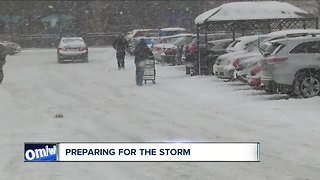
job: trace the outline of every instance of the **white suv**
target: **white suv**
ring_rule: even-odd
[[[272,45],[265,51],[265,57],[262,61],[262,77],[261,75],[262,85],[266,91],[279,91],[283,93],[294,94],[292,95],[303,97],[311,97],[319,95],[320,89],[320,36],[309,35],[304,37],[288,38],[280,40],[271,41]]]

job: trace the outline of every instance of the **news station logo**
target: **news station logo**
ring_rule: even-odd
[[[52,144],[48,143],[44,144],[45,143],[38,144],[40,143],[35,144],[25,143],[24,152],[24,160],[25,162],[40,161],[56,161],[57,159],[57,144]]]

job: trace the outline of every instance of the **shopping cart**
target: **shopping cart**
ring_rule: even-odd
[[[155,84],[156,69],[155,68],[155,60],[154,56],[149,56],[151,57],[147,60],[146,61],[145,67],[144,71],[143,80],[145,83],[146,85],[147,81],[152,81],[153,84]]]

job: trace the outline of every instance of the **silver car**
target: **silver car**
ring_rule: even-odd
[[[88,48],[84,41],[81,37],[65,37],[63,38],[62,38],[59,44],[57,51],[57,55],[58,63],[62,63],[66,61],[67,60],[77,60],[79,59],[83,61],[84,62],[88,62]]]
[[[310,35],[303,37],[290,38],[279,40],[271,41],[273,46],[270,46],[265,53],[265,57],[262,61],[262,74],[261,78],[263,86],[267,92],[273,92],[277,91],[283,93],[287,93],[295,96],[304,97],[311,97],[319,95],[320,89],[320,36]]]

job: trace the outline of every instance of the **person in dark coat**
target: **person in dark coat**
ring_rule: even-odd
[[[142,86],[143,77],[144,73],[144,69],[146,61],[151,56],[153,56],[153,54],[152,52],[147,45],[144,40],[145,39],[140,39],[140,41],[136,46],[134,52],[135,57],[136,73],[136,84],[140,86]]]
[[[124,62],[125,58],[126,50],[128,47],[128,42],[124,37],[122,34],[120,36],[115,39],[113,43],[113,47],[116,51],[116,55],[118,66],[119,71],[120,69],[125,67],[125,60]]]
[[[2,45],[0,43],[0,85],[2,82],[4,77],[3,68],[3,67],[6,62],[6,57],[7,53],[6,48]]]

